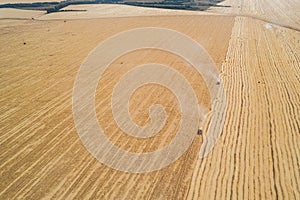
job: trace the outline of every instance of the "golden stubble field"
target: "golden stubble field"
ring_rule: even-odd
[[[131,17],[99,19],[53,20],[30,20],[10,26],[6,20],[1,20],[0,37],[1,43],[0,60],[0,92],[0,144],[0,199],[26,198],[33,199],[47,198],[67,199],[190,199],[298,199],[300,195],[299,150],[300,99],[299,32],[272,24],[256,19],[243,16],[194,15],[182,16],[171,16]],[[125,30],[148,26],[174,29],[189,36],[201,44],[209,53],[221,72],[227,98],[225,125],[214,149],[205,159],[198,159],[198,152],[203,140],[202,136],[197,136],[192,145],[180,159],[166,168],[159,171],[142,174],[131,174],[114,170],[100,163],[89,154],[82,144],[76,132],[72,114],[72,89],[79,67],[90,51],[106,38]],[[122,133],[113,122],[110,106],[110,94],[118,78],[137,65],[150,62],[157,62],[173,67],[187,78],[195,90],[200,103],[210,108],[210,96],[201,76],[181,58],[172,54],[158,50],[144,50],[130,53],[115,60],[99,82],[96,98],[96,105],[99,122],[105,129],[108,137],[118,146],[129,151],[146,152],[160,148],[170,142],[178,125],[180,113],[176,99],[167,89],[154,85],[148,85],[141,88],[131,97],[130,110],[134,121],[141,125],[148,122],[147,108],[154,102],[163,104],[169,117],[163,132],[150,140],[135,139]]]

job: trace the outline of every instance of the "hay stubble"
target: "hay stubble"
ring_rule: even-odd
[[[299,199],[299,171],[300,93],[299,88],[300,66],[299,32],[272,24],[266,26],[267,22],[254,18],[276,19],[285,26],[298,27],[297,15],[291,16],[278,11],[266,10],[267,16],[263,16],[261,4],[255,1],[250,1],[246,4],[234,3],[235,7],[221,9],[237,9],[236,12],[225,10],[220,11],[234,13],[245,17],[223,16],[175,16],[105,19],[41,21],[29,22],[22,25],[2,27],[0,31],[1,52],[0,125],[0,178],[0,198],[83,198],[112,199],[124,198],[131,199]],[[227,101],[227,112],[225,126],[214,150],[206,159],[198,159],[198,153],[203,138],[197,137],[190,149],[176,162],[163,170],[146,174],[130,174],[112,170],[91,157],[78,138],[72,118],[72,90],[77,71],[83,60],[94,47],[105,39],[121,31],[144,26],[156,26],[173,29],[188,35],[203,45],[210,54],[222,73],[221,77],[225,86]],[[148,141],[134,139],[124,134],[114,125],[109,107],[110,99],[109,95],[118,77],[136,65],[155,61],[171,66],[184,74],[193,85],[201,103],[209,108],[209,97],[207,89],[200,76],[194,73],[188,64],[174,55],[158,51],[139,51],[125,55],[114,61],[97,87],[96,104],[99,123],[106,127],[108,137],[118,146],[130,151],[145,152],[161,148],[171,140],[180,117],[176,100],[167,89],[151,85],[146,86],[135,92],[130,103],[130,109],[133,119],[139,124],[146,124],[149,120],[146,109],[154,102],[160,102],[167,107],[167,113],[171,116],[165,128],[167,135],[161,134]],[[288,1],[287,5],[279,4],[279,8],[294,5],[294,1]],[[246,17],[251,9],[258,10],[255,15]],[[145,104],[138,104],[143,98]]]

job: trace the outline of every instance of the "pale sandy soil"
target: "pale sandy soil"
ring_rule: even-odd
[[[62,13],[63,12],[57,13],[53,13],[40,17],[41,20],[60,19],[80,19],[101,18],[121,17],[138,16],[146,16],[169,15],[200,15],[211,14],[206,12],[193,11],[177,10],[165,9],[151,8],[141,7],[122,5],[109,4],[99,5],[92,4],[90,5],[72,5],[62,9],[63,10],[87,10],[85,11],[72,12]]]
[[[41,11],[23,10],[19,9],[5,8],[1,8],[0,11],[0,19],[28,19],[37,18],[45,14],[45,11]]]
[[[5,19],[1,19],[0,22],[0,27],[16,26],[17,25],[25,24],[29,21],[27,20],[19,20]]]
[[[42,198],[65,199],[247,199],[300,199],[299,179],[300,137],[300,63],[300,32],[250,17],[220,16],[207,15],[205,16],[162,16],[72,20],[28,21],[24,24],[0,28],[0,87],[0,199],[38,199]],[[205,159],[198,159],[198,152],[203,140],[202,136],[197,136],[189,150],[176,162],[162,170],[145,174],[130,174],[113,170],[100,163],[89,154],[80,141],[74,125],[72,113],[72,93],[74,81],[79,67],[90,51],[103,40],[121,31],[148,26],[163,27],[173,29],[188,35],[205,47],[221,71],[227,99],[225,126],[213,152]],[[118,78],[136,65],[151,62],[163,63],[176,69],[187,78],[195,90],[199,101],[209,109],[210,97],[201,77],[182,59],[169,53],[156,50],[145,50],[127,54],[114,61],[99,83],[96,98],[97,115],[108,136],[116,145],[133,152],[148,152],[168,144],[173,136],[180,118],[180,111],[174,96],[166,89],[153,85],[145,86],[136,92],[129,103],[133,120],[142,125],[149,121],[146,108],[154,102],[158,102],[165,106],[169,117],[163,133],[147,141],[134,139],[122,133],[113,122],[110,110],[110,98],[111,92]],[[296,16],[282,16],[287,23]]]
[[[43,11],[39,11],[25,10],[6,8],[1,8],[0,11],[0,27],[16,26],[17,25],[25,24],[29,22],[31,22],[27,20],[32,20],[33,17],[35,19],[41,16],[46,13]]]

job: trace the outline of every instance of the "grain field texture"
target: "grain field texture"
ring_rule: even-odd
[[[58,13],[63,17],[56,20],[50,15],[44,15],[36,20],[23,20],[5,19],[0,21],[0,199],[181,199],[300,199],[300,42],[298,4],[296,0],[278,1],[256,1],[226,0],[220,4],[233,6],[210,8],[211,15],[187,15],[161,16],[117,17],[102,18],[103,13],[95,19],[64,19],[63,13]],[[189,149],[176,162],[161,170],[143,174],[126,173],[109,168],[92,157],[83,145],[77,133],[72,116],[72,92],[75,79],[81,64],[91,51],[102,41],[120,32],[140,27],[159,27],[172,29],[189,36],[202,45],[211,56],[219,69],[226,93],[226,119],[221,135],[211,153],[206,158],[200,159],[198,154],[203,141],[203,136],[197,136]],[[112,90],[121,77],[136,66],[153,62],[167,65],[175,69],[186,78],[194,89],[201,105],[207,109],[211,108],[209,92],[201,76],[183,59],[171,53],[160,50],[146,49],[128,53],[113,61],[99,82],[95,99],[96,111],[99,123],[112,142],[117,146],[130,152],[148,152],[157,150],[169,144],[178,128],[181,115],[177,99],[167,88],[153,84],[144,86],[137,90],[130,99],[129,110],[133,121],[140,125],[149,124],[148,107],[154,103],[163,104],[168,115],[167,124],[160,133],[149,139],[137,139],[123,133],[114,121],[110,107]],[[96,11],[89,18],[96,16]]]
[[[300,89],[299,77],[300,73],[299,58],[299,33],[285,28],[277,27],[266,29],[264,22],[254,19],[243,17],[236,17],[226,58],[222,66],[223,79],[227,93],[227,112],[228,116],[225,123],[224,131],[215,149],[207,159],[198,160],[189,192],[188,199],[299,199],[299,188],[299,149]]]
[[[135,199],[183,199],[187,193],[195,164],[202,141],[202,137],[197,137],[190,149],[177,162],[162,170],[145,174],[132,174],[120,172],[109,168],[99,162],[91,156],[83,146],[75,130],[72,113],[72,91],[75,78],[80,65],[91,50],[103,40],[119,32],[138,27],[153,26],[173,29],[190,36],[204,46],[217,64],[220,70],[222,62],[225,58],[234,21],[234,17],[200,16],[175,16],[170,17],[158,17],[128,18],[60,21],[34,21],[18,26],[11,26],[2,28],[0,37],[3,50],[1,54],[1,158],[1,187],[0,199],[23,198],[37,199],[42,198],[50,198]],[[108,135],[115,144],[125,149],[138,152],[144,152],[151,151],[166,145],[178,125],[180,114],[174,97],[165,88],[150,86],[138,90],[132,100],[133,111],[142,110],[153,102],[159,102],[166,106],[166,111],[171,114],[165,129],[167,134],[163,134],[149,141],[134,140],[123,134],[117,132],[112,120],[111,112],[106,111],[109,107],[110,91],[114,84],[116,79],[134,66],[146,62],[156,62],[168,65],[177,69],[190,80],[202,104],[209,107],[210,98],[206,86],[198,73],[182,59],[169,53],[152,50],[131,53],[116,60],[99,83],[96,98],[99,121],[109,131]],[[133,119],[142,124],[147,122],[147,111],[132,113]],[[141,95],[145,105],[133,103],[141,101]]]
[[[135,17],[144,16],[158,16],[164,15],[162,16],[170,15],[174,16],[179,15],[205,15],[205,14],[209,15],[212,13],[207,12],[193,11],[187,10],[165,9],[154,8],[148,7],[141,7],[124,5],[116,4],[88,4],[86,5],[71,5],[64,8],[62,10],[70,11],[71,10],[86,10],[83,12],[59,12],[53,13],[46,15],[44,15],[39,18],[40,20],[69,19],[83,19],[100,18],[123,17],[130,17],[137,16]]]
[[[222,13],[231,15],[244,16],[252,18],[257,18],[261,20],[282,26],[284,26],[295,29],[299,31],[300,29],[300,4],[298,0],[275,0],[271,1],[265,0],[225,0],[220,3],[220,5],[230,6],[228,7],[213,7],[209,10],[216,13]]]

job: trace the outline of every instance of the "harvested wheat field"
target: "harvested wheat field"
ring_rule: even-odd
[[[300,8],[299,1],[295,0],[285,0],[287,1],[277,0],[272,1],[264,0],[246,0],[248,1],[240,0],[226,0],[222,2],[221,1],[220,5],[225,5],[230,7],[213,7],[209,10],[214,13],[222,13],[230,15],[241,16],[245,16],[249,18],[253,18],[272,23],[283,27],[287,27],[291,29],[296,29],[299,33],[300,21]]]
[[[164,15],[162,16],[170,15],[174,16],[175,15],[210,15],[210,13],[208,12],[193,11],[183,10],[161,9],[157,8],[141,7],[129,6],[125,5],[105,4],[90,4],[86,5],[70,5],[61,10],[68,11],[80,11],[78,12],[60,12],[54,13],[40,17],[40,21],[41,20],[76,19],[82,19],[101,18],[124,17],[131,17],[136,16],[134,17],[145,16],[151,16]]]
[[[138,11],[140,16],[117,17],[111,14],[105,17],[96,17],[96,11],[89,17],[78,17],[70,18],[69,13],[55,13],[39,17],[35,20],[23,20],[12,25],[7,18],[0,20],[0,87],[0,199],[254,199],[300,199],[300,193],[300,35],[298,31],[297,16],[277,23],[235,13],[224,14],[217,8],[213,8],[210,14],[181,14],[179,10],[173,15],[143,16],[143,12]],[[155,27],[172,29],[188,36],[203,46],[217,66],[226,96],[223,126],[213,123],[214,111],[203,122],[203,135],[197,135],[188,149],[179,159],[162,169],[145,173],[133,173],[116,170],[100,162],[90,154],[79,137],[74,120],[73,105],[73,89],[79,69],[94,48],[101,42],[120,32],[145,27]],[[129,52],[115,59],[104,72],[96,87],[95,102],[96,117],[107,137],[115,146],[129,152],[142,153],[152,152],[165,147],[176,137],[182,115],[180,105],[175,95],[167,88],[151,83],[138,88],[132,95],[128,104],[131,120],[140,126],[151,123],[148,110],[153,104],[160,104],[164,107],[167,118],[163,128],[154,137],[144,138],[136,138],[127,134],[117,126],[112,109],[112,97],[116,84],[136,66],[149,63],[159,63],[170,67],[186,78],[196,94],[198,102],[206,112],[213,108],[211,92],[204,79],[190,63],[178,55],[158,49],[147,48]],[[222,131],[212,151],[205,158],[199,157],[199,151],[209,128]],[[156,75],[155,72],[144,75],[150,79]],[[287,1],[276,1],[283,4]]]

